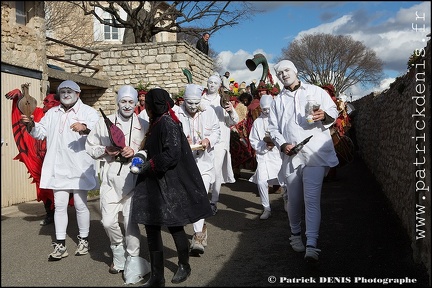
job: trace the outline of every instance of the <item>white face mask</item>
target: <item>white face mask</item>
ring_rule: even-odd
[[[200,105],[201,99],[186,99],[184,102],[185,107],[187,112],[192,116],[194,116],[196,112],[198,112],[199,107]]]
[[[132,116],[134,112],[134,109],[136,104],[134,100],[130,97],[124,97],[118,102],[119,112],[123,117],[128,118]]]
[[[217,93],[220,86],[221,85],[217,82],[210,80],[207,82],[208,94],[215,94]]]
[[[279,80],[281,81],[284,86],[284,87],[288,87],[292,85],[296,80],[297,78],[296,74],[292,69],[288,68],[285,67],[277,71],[277,74],[276,74]]]
[[[79,93],[71,89],[66,87],[67,88],[61,88],[59,91],[60,101],[65,107],[69,107],[76,103],[77,102]]]

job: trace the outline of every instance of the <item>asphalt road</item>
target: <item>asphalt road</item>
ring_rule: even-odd
[[[322,195],[322,219],[319,244],[321,251],[319,266],[308,266],[303,259],[304,254],[293,251],[289,244],[289,228],[281,194],[270,194],[272,216],[267,220],[259,220],[262,209],[255,184],[246,181],[253,173],[242,169],[242,176],[236,183],[224,185],[221,193],[218,215],[207,219],[208,235],[208,246],[202,256],[189,258],[193,273],[186,281],[177,285],[170,282],[178,264],[172,237],[163,229],[165,248],[165,270],[166,286],[210,287],[231,286],[245,287],[256,286],[359,286],[410,286],[423,287],[430,286],[429,277],[424,265],[413,263],[410,242],[398,219],[372,176],[359,157],[353,162],[337,170],[337,181],[324,183]],[[42,202],[29,202],[2,209],[1,236],[1,287],[31,287],[89,287],[93,286],[104,287],[124,286],[122,276],[108,273],[111,256],[108,239],[100,222],[99,198],[88,200],[91,213],[90,244],[90,254],[83,256],[74,256],[78,233],[74,209],[70,207],[67,245],[70,255],[58,262],[47,262],[48,256],[52,251],[51,243],[54,238],[54,225],[39,227],[39,221],[45,216]],[[144,230],[141,226],[142,238],[141,256],[148,259],[147,244]],[[412,282],[410,284],[382,284],[387,279]],[[188,225],[186,231],[191,239],[193,226]],[[270,283],[274,278],[277,283]],[[127,286],[138,286],[142,283]]]

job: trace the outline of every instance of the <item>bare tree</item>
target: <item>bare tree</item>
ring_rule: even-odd
[[[170,2],[160,1],[67,1],[78,6],[83,10],[85,15],[93,15],[102,24],[114,27],[121,28],[131,29],[134,36],[134,43],[144,43],[152,41],[153,36],[161,32],[184,33],[198,37],[202,33],[207,32],[211,34],[227,26],[231,27],[239,23],[241,19],[248,18],[254,15],[255,11],[250,3],[244,1],[232,3],[232,1],[174,1]],[[96,7],[112,15],[112,19],[103,19],[100,14],[96,13]],[[126,14],[128,19],[122,19],[121,14],[121,8]]]
[[[82,28],[87,26],[92,27],[92,19],[88,17],[82,17],[84,13],[80,10],[77,11],[72,8],[76,7],[73,4],[66,1],[45,1],[44,5],[45,13],[45,22],[47,35],[59,40],[70,43],[78,42],[82,45],[88,47],[94,43],[93,34]],[[47,45],[54,45],[54,43],[50,43]],[[83,24],[84,21],[90,24]],[[54,31],[59,33],[54,35]]]
[[[337,94],[341,94],[350,87],[358,83],[365,87],[369,84],[378,84],[383,76],[382,70],[383,62],[377,57],[375,52],[365,46],[362,42],[353,40],[351,36],[335,35],[320,33],[318,34],[308,34],[294,41],[286,48],[282,49],[282,57],[279,59],[289,59],[295,64],[300,78],[309,83],[318,85],[331,84],[335,87]]]

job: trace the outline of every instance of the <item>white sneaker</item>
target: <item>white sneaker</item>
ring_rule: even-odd
[[[306,251],[304,259],[308,262],[310,263],[314,263],[318,262],[319,258],[319,252],[321,252],[321,250],[313,247],[306,247]]]
[[[205,238],[205,234],[202,232],[195,232],[193,236],[190,247],[190,253],[193,255],[203,254],[205,249],[202,243],[203,239]]]
[[[271,211],[269,210],[264,210],[264,211],[260,217],[261,220],[265,220],[269,218],[271,215]]]
[[[203,227],[202,233],[204,233],[204,240],[203,238],[202,243],[203,247],[206,247],[207,245],[208,234],[206,226],[206,224],[204,224]]]
[[[48,261],[58,261],[68,256],[67,248],[62,244],[54,242],[52,244],[53,248],[54,246],[54,250],[49,256]]]
[[[79,240],[76,251],[75,252],[75,256],[80,256],[88,254],[89,248],[89,243],[88,241],[84,239],[79,236],[78,237]]]
[[[288,239],[290,240],[290,244],[292,247],[294,251],[299,252],[304,252],[306,249],[302,241],[302,240],[301,236],[292,236]]]

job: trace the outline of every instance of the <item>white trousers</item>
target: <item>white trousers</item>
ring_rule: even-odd
[[[121,244],[125,241],[126,250],[129,256],[139,256],[140,250],[140,231],[137,223],[131,223],[130,218],[130,206],[132,197],[130,195],[127,199],[123,199],[120,203],[108,203],[102,196],[100,199],[100,206],[102,217],[101,221],[112,246],[115,246]],[[124,236],[119,223],[119,215],[120,211],[123,215],[123,220],[125,235]]]
[[[315,247],[317,247],[321,217],[321,213],[320,202],[323,179],[328,167],[319,167],[301,166],[286,178],[288,209],[288,215],[291,231],[291,233],[296,234],[301,232],[301,225],[303,206],[303,202],[305,209],[305,223],[306,229],[305,234],[307,239],[306,244]]]
[[[193,223],[193,228],[195,233],[198,232],[202,232],[205,220],[206,219],[201,219]],[[207,193],[209,192],[210,184],[211,177],[208,175],[204,175],[202,176],[203,180]]]
[[[55,207],[54,219],[56,235],[56,240],[66,240],[66,232],[68,224],[68,214],[67,212],[69,200],[69,193],[73,193],[74,203],[74,207],[76,211],[77,222],[79,230],[79,235],[81,238],[85,238],[89,236],[90,220],[90,214],[89,210],[87,206],[87,200],[88,190],[53,190]]]
[[[257,186],[261,201],[262,205],[265,211],[266,210],[271,211],[269,199],[269,195],[268,190],[269,185],[268,180],[258,180]]]

